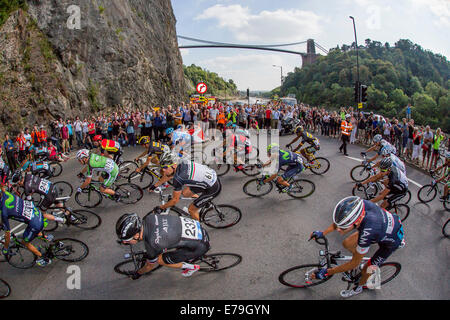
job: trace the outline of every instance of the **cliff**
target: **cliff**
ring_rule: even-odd
[[[0,135],[6,130],[14,132],[34,123],[47,123],[53,119],[79,115],[83,117],[119,106],[137,106],[143,108],[157,105],[176,104],[186,99],[186,87],[181,56],[178,48],[173,11],[169,0],[29,0],[27,9],[14,11],[0,28]]]

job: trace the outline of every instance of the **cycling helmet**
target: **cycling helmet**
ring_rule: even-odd
[[[140,144],[141,145],[150,143],[150,137],[148,136],[144,136],[140,138],[138,142],[138,144]]]
[[[176,159],[174,154],[171,152],[167,152],[160,155],[159,162],[161,167],[168,167],[176,163]]]
[[[94,142],[99,141],[101,141],[103,139],[101,135],[95,135],[93,138],[93,140]]]
[[[13,174],[11,178],[11,183],[14,184],[18,183],[22,178],[22,172],[20,170],[16,170]]]
[[[380,161],[380,169],[384,171],[389,169],[389,167],[390,169],[393,163],[391,158],[389,157],[387,157]]]
[[[374,144],[375,143],[379,143],[382,139],[382,136],[380,134],[376,134],[373,139]]]
[[[355,196],[351,196],[343,199],[338,203],[334,209],[333,214],[333,221],[336,226],[342,229],[350,228],[360,217],[364,210],[364,204],[363,200],[359,197]]]
[[[278,144],[274,143],[270,144],[269,144],[267,148],[267,152],[271,152],[273,149],[274,151],[278,150],[279,146]]]
[[[386,146],[382,148],[380,154],[381,152],[381,155],[385,157],[391,154],[393,150],[391,150],[393,149],[387,146]]]
[[[345,117],[346,119],[351,118],[351,115],[350,114],[346,114]]]
[[[140,232],[142,226],[142,222],[139,216],[135,213],[129,213],[121,216],[118,220],[116,224],[116,233],[119,239],[123,241],[128,241],[132,239],[136,233]]]
[[[81,159],[89,157],[89,150],[86,149],[82,149],[77,152],[76,157],[78,160],[82,160]]]
[[[172,127],[168,127],[170,128],[167,128],[165,132],[166,132],[167,135],[171,134],[172,132],[173,134],[174,129]]]
[[[445,157],[447,160],[450,159],[450,151],[446,151],[445,156]]]
[[[296,134],[300,132],[301,134],[304,130],[304,129],[302,125],[300,125],[296,127],[294,131],[295,133]]]

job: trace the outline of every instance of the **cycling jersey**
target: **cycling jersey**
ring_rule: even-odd
[[[209,249],[209,238],[207,233],[201,226],[199,222],[189,218],[167,215],[150,214],[143,218],[143,233],[146,252],[146,258],[151,262],[156,262],[159,255],[163,254],[164,263],[171,264],[188,261],[199,257],[206,253]],[[174,251],[166,252],[169,249],[178,249]]]
[[[360,224],[357,228],[359,232],[356,251],[360,254],[367,254],[371,244],[377,243],[380,247],[371,259],[371,264],[379,266],[381,264],[399,247],[402,242],[404,235],[403,228],[399,217],[385,210],[368,200],[363,200],[365,216]]]
[[[280,148],[279,153],[278,162],[278,171],[283,166],[287,165],[288,166],[282,176],[282,178],[286,180],[287,179],[303,171],[304,170],[303,161],[301,157],[297,154],[293,152],[289,151],[281,150]]]
[[[53,175],[49,165],[48,162],[40,161],[36,161],[32,163],[31,164],[31,171],[33,175],[40,175],[38,174],[43,173],[46,175],[44,176],[50,177]]]
[[[397,167],[399,169],[405,174],[406,174],[406,169],[404,164],[395,154],[391,153],[390,155],[391,161],[392,159],[393,166]]]
[[[173,179],[173,186],[175,191],[181,191],[183,188],[183,186],[187,186],[202,189],[207,189],[211,187],[216,183],[217,179],[217,175],[215,171],[207,166],[190,161],[186,160],[181,160],[178,165]]]
[[[28,174],[24,177],[24,192],[26,196],[28,196],[34,193],[37,193],[45,197],[40,206],[45,210],[53,204],[57,197],[57,191],[54,185],[51,181],[44,179]]]
[[[387,187],[388,189],[393,190],[398,190],[398,191],[402,190],[406,191],[408,187],[408,181],[403,171],[402,171],[398,168],[394,166],[392,166],[389,174],[388,175],[389,183]]]
[[[148,155],[154,155],[152,154],[160,155],[167,152],[170,152],[170,148],[166,145],[163,144],[159,142],[152,142],[149,146],[148,151]]]
[[[5,231],[10,230],[9,218],[27,224],[27,227],[23,234],[23,239],[27,242],[31,241],[41,232],[44,227],[44,218],[40,211],[35,206],[33,202],[25,200],[8,192],[4,192],[0,200],[1,215],[2,219],[2,224]]]
[[[391,153],[396,153],[396,148],[390,144],[390,143],[385,140],[381,140],[380,142],[380,146],[378,151],[378,155],[381,155],[383,149],[385,148],[387,149],[391,149]]]
[[[305,131],[303,131],[301,135],[303,144],[304,143],[307,143],[311,145],[317,145],[319,144],[319,140],[315,137],[309,133]]]
[[[182,142],[185,142],[186,145],[190,145],[191,141],[191,135],[187,132],[179,130],[175,130],[172,135],[172,143],[174,144],[178,144]]]
[[[87,178],[91,178],[94,172],[102,172],[108,175],[107,179],[104,179],[103,186],[107,188],[111,186],[116,179],[119,172],[119,169],[116,163],[111,159],[106,157],[91,153],[89,157],[87,173]]]
[[[121,151],[121,147],[119,143],[113,140],[105,139],[104,138],[101,142],[101,149],[106,151],[110,153],[117,153],[120,149]]]

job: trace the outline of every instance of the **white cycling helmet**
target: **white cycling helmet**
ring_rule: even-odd
[[[360,217],[364,209],[364,205],[363,200],[359,197],[355,196],[351,196],[343,199],[337,204],[333,212],[333,221],[338,228],[345,229],[351,227]]]
[[[79,161],[80,160],[84,158],[88,158],[89,156],[89,150],[85,149],[82,149],[77,152],[76,157]]]
[[[382,140],[382,136],[380,134],[376,134],[373,139],[373,142],[376,143],[380,142]]]

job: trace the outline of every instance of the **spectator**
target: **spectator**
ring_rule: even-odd
[[[13,142],[10,138],[8,134],[5,135],[5,140],[3,144],[3,149],[6,155],[9,167],[12,173],[13,172],[17,169],[17,167],[15,159],[15,147]]]
[[[130,119],[126,125],[126,131],[128,138],[128,147],[132,146],[135,147],[136,145],[135,132],[134,121],[131,117]],[[155,135],[156,137],[156,132]]]
[[[78,148],[81,148],[83,144],[83,139],[82,126],[83,128],[82,122],[78,116],[77,116],[75,121],[74,123],[75,131],[75,135],[77,143]]]
[[[424,133],[423,134],[423,141],[422,148],[423,152],[422,167],[429,170],[430,168],[430,156],[432,152],[432,144],[434,135],[431,131],[429,126],[427,125]],[[425,159],[428,159],[425,165],[424,167]]]
[[[419,128],[415,127],[413,133],[413,148],[412,157],[411,159],[413,163],[417,165],[419,164],[420,148],[421,141],[422,137],[421,133],[419,130]]]
[[[438,128],[433,138],[432,145],[432,160],[431,160],[433,168],[436,168],[437,161],[439,157],[439,148],[441,143],[445,137],[442,135],[441,130],[442,129]]]
[[[64,154],[68,154],[70,149],[69,142],[69,130],[67,126],[65,120],[63,123],[62,121],[62,126],[60,130],[62,152]]]

